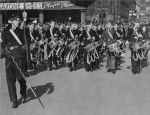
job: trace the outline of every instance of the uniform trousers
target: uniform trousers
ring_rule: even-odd
[[[27,88],[25,79],[24,79],[19,70],[16,66],[16,65],[13,61],[12,59],[6,59],[5,63],[6,67],[6,76],[8,88],[10,99],[11,103],[13,101],[17,101],[16,85],[16,83],[17,79],[20,85],[20,93],[22,96],[26,96],[26,90]],[[25,74],[27,70],[27,64],[26,59],[22,58],[20,59],[15,59],[15,61],[20,69],[21,69],[22,73]]]
[[[133,55],[136,59],[137,58],[135,54],[136,54],[136,52],[132,50],[131,51],[131,61],[132,69],[132,73],[136,74],[136,73],[140,72],[140,67],[141,63],[139,57],[136,61],[133,57]]]
[[[110,52],[107,48],[106,52],[107,58],[107,69],[110,70],[115,70],[116,68],[116,57],[113,52]]]
[[[57,68],[57,60],[56,51],[53,51],[53,54],[49,55],[51,53],[52,49],[51,48],[47,48],[48,60],[48,64],[50,69],[52,69],[53,65],[54,64]]]

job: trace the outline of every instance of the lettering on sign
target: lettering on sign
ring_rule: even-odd
[[[59,8],[66,8],[74,6],[74,4],[73,4],[69,1],[49,1],[47,2],[27,2],[25,3],[25,7],[27,10],[34,9],[44,9]],[[0,3],[0,10],[20,10],[24,9],[24,3]]]
[[[33,5],[30,3],[26,3],[25,6],[26,9],[33,9]]]
[[[33,9],[43,9],[43,3],[41,2],[37,2],[33,3]]]
[[[49,8],[55,8],[56,7],[65,8],[73,6],[75,4],[73,4],[68,1],[54,1],[50,2],[44,2],[44,3],[43,7],[44,5],[44,9]]]
[[[18,9],[18,3],[10,3],[12,4],[8,3],[0,3],[0,10],[6,9],[9,10],[13,10]]]
[[[24,3],[20,3],[19,5],[18,3],[18,9],[24,9]]]

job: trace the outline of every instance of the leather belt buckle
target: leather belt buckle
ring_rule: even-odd
[[[14,49],[20,47],[18,46],[13,46],[9,48],[11,51],[14,50]]]
[[[11,47],[10,48],[11,51],[15,49],[14,48],[13,46]]]

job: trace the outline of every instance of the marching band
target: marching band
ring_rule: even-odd
[[[136,74],[141,72],[142,67],[146,66],[147,64],[148,53],[150,48],[150,42],[149,29],[146,24],[141,24],[137,22],[133,23],[114,23],[108,22],[104,24],[95,25],[91,23],[86,25],[82,24],[70,23],[62,24],[64,23],[57,23],[53,21],[42,24],[35,24],[31,21],[26,23],[26,32],[28,51],[28,57],[27,61],[29,70],[36,69],[37,65],[44,62],[44,60],[48,60],[48,68],[50,71],[54,69],[58,69],[58,66],[66,64],[71,72],[77,70],[77,66],[80,64],[84,64],[85,70],[88,71],[92,71],[97,68],[100,68],[100,64],[104,57],[105,53],[107,58],[107,63],[106,67],[108,72],[116,73],[118,67],[120,67],[122,54],[124,54],[127,47],[125,43],[128,43],[131,51],[131,62],[132,66],[131,67],[132,73]],[[19,27],[22,28],[24,24],[22,22]],[[8,26],[3,29],[3,33],[8,27]]]
[[[21,88],[20,93],[24,102],[26,99],[26,81],[24,77],[27,77],[29,70],[35,70],[39,64],[47,64],[45,61],[46,59],[48,63],[48,70],[51,71],[54,69],[57,70],[61,66],[67,65],[70,72],[77,70],[79,66],[84,65],[85,71],[89,72],[99,68],[101,68],[101,63],[106,56],[107,62],[106,68],[108,72],[115,74],[122,62],[122,58],[127,50],[130,49],[131,53],[131,70],[133,74],[140,74],[140,73],[144,67],[148,66],[148,56],[150,48],[150,30],[149,25],[142,23],[137,22],[131,23],[113,23],[109,22],[97,25],[90,23],[86,25],[85,24],[69,23],[57,23],[53,21],[42,24],[36,24],[31,21],[25,23],[25,22],[20,21],[18,16],[13,16],[11,19],[11,25],[7,24],[2,28],[2,32],[0,40],[1,44],[1,52],[0,59],[5,57],[6,61],[6,75],[10,98],[13,103],[13,108],[17,108],[17,102],[16,85],[15,87],[16,80],[18,80]]]

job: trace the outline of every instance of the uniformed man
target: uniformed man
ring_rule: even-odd
[[[88,25],[87,25],[86,29],[86,33],[84,42],[84,46],[82,47],[85,47],[89,45],[90,43],[91,45],[92,40],[90,35],[89,32],[91,28],[92,25],[90,24]],[[85,48],[84,51],[84,61],[85,71],[90,72],[88,71],[92,71],[91,68],[90,63],[88,63],[88,52]]]
[[[149,32],[149,30],[146,24],[145,24],[141,26],[141,33],[143,37],[143,41],[146,43],[147,42],[148,43],[150,39]],[[149,50],[146,48],[142,48],[142,52],[144,56],[142,60],[141,61],[141,67],[143,68],[148,66],[148,54]]]
[[[69,28],[67,33],[69,33],[67,35],[69,39],[68,40],[68,44],[75,42],[73,41],[78,41],[78,35],[77,24],[72,24],[70,28]],[[69,71],[73,71],[77,69],[77,66],[78,62],[77,58],[78,52],[77,54],[71,62],[68,62],[68,65]],[[72,54],[72,51],[75,49],[70,48],[69,51],[70,53],[67,54],[71,56]]]
[[[57,53],[57,58],[58,58],[59,64],[64,64],[65,61],[65,48],[66,48],[66,34],[65,34],[64,25],[62,24],[60,24],[57,31],[57,36],[59,40],[58,50],[57,51],[59,50],[61,53],[60,53],[60,56],[59,53]],[[61,49],[59,50],[59,49]],[[60,50],[61,50],[61,51]]]
[[[55,71],[58,67],[56,66],[58,66],[56,53],[55,49],[57,44],[58,38],[57,40],[57,35],[55,35],[57,30],[55,27],[55,22],[53,21],[51,21],[50,26],[48,34],[49,33],[48,43],[49,41],[47,48],[48,60],[49,70],[51,71],[53,68],[53,64],[54,66]]]
[[[95,30],[91,28],[96,28],[92,26],[94,25],[90,24],[87,26],[86,33],[86,39],[84,41],[84,46],[86,47],[92,43],[98,41],[98,35],[96,34],[96,30]],[[93,52],[89,51],[91,52],[87,51],[87,49],[85,49],[84,55],[84,59],[85,69],[88,73],[88,71],[93,71],[94,69],[98,64],[98,60],[97,59],[93,60],[92,60],[89,62],[88,63],[89,56],[87,55],[91,54],[89,55],[93,55]],[[95,49],[96,51],[98,50],[96,49]]]
[[[29,49],[29,58],[30,56],[29,60],[31,57],[31,63],[29,63],[29,64],[32,69],[32,66],[34,70],[35,69],[37,68],[39,52],[38,51],[39,45],[38,47],[38,42],[40,39],[40,35],[37,30],[34,29],[35,26],[33,22],[31,21],[30,21],[26,24],[28,24],[28,29],[26,29],[26,33]]]
[[[117,73],[116,72],[116,56],[115,56],[113,51],[110,50],[110,45],[112,45],[115,41],[115,36],[112,24],[111,23],[107,23],[106,25],[106,29],[103,34],[102,36],[102,40],[103,38],[107,46],[106,52],[107,58],[107,72]]]
[[[13,102],[12,108],[17,108],[18,104],[17,100],[16,87],[16,81],[17,79],[20,85],[20,93],[22,96],[23,101],[25,101],[26,97],[26,88],[27,88],[25,79],[23,77],[27,71],[27,63],[26,58],[27,56],[25,47],[26,45],[23,32],[19,27],[19,21],[20,21],[18,16],[17,15],[13,15],[11,18],[11,28],[3,33],[2,34],[2,47],[1,58],[4,58],[5,56],[6,74],[6,76],[8,88],[10,99],[11,102]]]
[[[140,46],[139,48],[140,37],[141,39],[140,34],[139,28],[140,30],[139,26],[140,28],[140,24],[136,22],[132,28],[130,28],[131,33],[132,31],[131,38],[129,40],[130,44],[131,56],[131,63],[132,67],[131,65],[132,68],[131,69],[133,74],[136,74],[141,72],[141,61],[139,57],[140,55],[139,54],[141,50]]]

